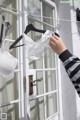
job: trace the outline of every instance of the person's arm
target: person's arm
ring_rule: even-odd
[[[79,95],[80,97],[80,59],[77,57],[71,54],[69,50],[68,50],[60,37],[54,36],[53,38],[52,36],[49,42],[50,47],[58,54],[61,61],[62,61],[65,68],[68,74],[68,75],[72,82],[74,86],[77,91],[77,92]]]

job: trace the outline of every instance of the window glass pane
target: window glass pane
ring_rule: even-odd
[[[42,68],[43,64],[42,63],[42,59],[38,59],[40,60],[30,60],[29,64],[30,66],[29,65],[30,69],[38,69]]]
[[[19,106],[18,104],[12,104],[14,105],[5,106],[7,107],[0,108],[0,116],[2,112],[3,113],[6,113],[7,115],[7,120],[19,120],[19,108],[18,110]],[[3,120],[4,120],[4,119],[3,118]],[[6,119],[5,118],[5,120],[6,120]]]
[[[46,71],[45,74],[45,80],[46,88],[46,92],[48,92],[56,90],[56,78],[55,71]]]
[[[27,0],[28,2],[28,7],[29,13],[32,13],[30,14],[34,15],[37,14],[35,15],[40,15],[41,13],[41,2],[38,0]]]
[[[14,9],[15,7],[16,9],[16,0],[0,0],[0,4],[7,7],[8,5],[12,10],[12,5]]]
[[[44,17],[43,17],[43,21],[53,26],[54,26],[54,22],[53,19],[44,18],[46,17],[50,17],[53,18],[53,14],[54,16],[53,11],[55,10],[48,5],[43,2],[42,6],[43,4],[43,16],[46,16]],[[51,27],[44,24],[44,26],[43,24],[44,29],[53,30],[51,31],[55,30]]]
[[[44,98],[43,97],[32,101],[30,101],[30,112],[31,110],[30,114],[31,116],[30,120],[44,120]]]
[[[37,88],[37,95],[39,95],[44,93],[44,89],[43,76],[43,72],[37,72],[36,76],[36,80],[41,80],[35,84],[37,84],[37,87],[36,85]]]
[[[18,85],[17,81],[18,83],[17,78],[17,73],[15,73],[14,76],[14,78],[10,80],[3,79],[0,75],[0,104],[5,104],[5,103],[13,100],[18,99]]]
[[[45,67],[46,68],[51,68],[55,67],[55,53],[52,53],[54,52],[50,49],[52,48],[48,48],[46,51],[46,53],[44,59],[45,63],[44,61]],[[43,16],[44,16],[46,17],[50,17],[53,18],[54,14],[53,10],[54,11],[55,10],[48,5],[43,2],[42,6],[43,4]],[[53,19],[44,18],[44,17],[43,18],[44,23],[45,22],[53,26],[54,26],[54,23]],[[47,30],[51,30],[54,31],[54,27],[53,28],[49,26],[44,24],[43,27],[43,28]]]
[[[6,38],[10,39],[14,39],[15,41],[16,37],[16,32],[17,34],[16,28],[16,24],[17,16],[13,15],[14,14],[9,13],[6,11],[1,10],[0,13],[0,23],[1,23],[2,14],[3,15],[4,15],[6,20],[10,23],[11,27],[9,30],[7,35]],[[4,7],[5,5],[6,10],[7,8],[12,10],[12,8],[17,8],[15,7],[16,5],[16,0],[0,0],[0,5],[1,3]],[[1,24],[0,24],[0,25],[1,25]]]
[[[44,67],[47,68],[55,68],[55,54],[51,48],[47,48],[46,50],[46,54],[44,56]]]
[[[51,94],[46,97],[46,106],[47,110],[46,108],[47,117],[49,117],[53,115],[58,111],[57,108],[57,104],[56,100],[57,102],[57,97],[56,92],[55,94]]]
[[[45,119],[44,115],[45,117],[45,112],[46,114],[46,119],[47,118],[53,115],[57,112],[57,102],[56,104],[57,99],[56,92],[55,94],[51,94],[47,96],[45,96],[45,100],[44,101],[44,97],[39,98],[35,100],[30,101],[30,113],[31,117],[30,120],[44,120]]]
[[[37,91],[37,95],[40,95],[44,93],[44,85],[45,87],[45,92],[50,92],[56,90],[56,78],[55,71],[44,71],[42,72],[37,72],[36,75],[36,81],[37,79],[36,85]],[[44,84],[45,82],[45,86]]]
[[[9,29],[7,34],[5,38],[5,39],[9,39],[13,40],[11,39],[15,40],[17,37],[17,27],[16,29],[17,16],[12,14],[9,12],[1,10],[0,13],[0,23],[2,22],[2,16],[4,15],[5,16],[5,20],[9,22],[11,26],[10,25],[10,29]],[[6,9],[8,9],[12,10],[12,8],[16,9],[16,0],[0,0],[0,4]],[[5,45],[4,50],[9,50],[9,48],[12,43],[13,42],[5,41]],[[14,57],[16,57],[16,49],[14,49],[11,51],[10,52]],[[0,28],[1,28],[1,24],[0,24]],[[15,12],[16,12],[16,11],[15,10]]]
[[[6,11],[1,10],[0,13],[0,23],[1,23],[2,19],[2,15],[6,16],[5,17],[5,20],[9,22],[10,24],[11,25],[9,30],[5,38],[8,39],[14,39],[15,40],[17,35],[17,31],[16,26],[17,16],[13,15],[14,14],[9,13]],[[3,6],[4,6],[5,9],[9,9],[12,10],[12,8],[15,8],[16,10],[16,0],[0,0],[0,4]],[[11,42],[5,41],[5,45],[4,50],[9,50],[9,46],[13,43]],[[11,53],[15,58],[16,56],[16,49],[13,49],[11,52]],[[0,24],[0,28],[1,28],[1,24]]]

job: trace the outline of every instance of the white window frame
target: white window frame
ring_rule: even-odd
[[[22,48],[18,48],[17,54],[18,56],[19,66],[20,64],[19,68],[20,66],[20,72],[18,74],[18,86],[19,98],[20,102],[19,103],[19,118],[20,120],[25,117],[24,108],[24,86],[23,82],[24,84],[23,77],[24,79],[23,72],[23,48],[21,47]],[[22,24],[23,20],[22,22],[22,16],[17,16],[17,36],[20,36],[21,35],[23,31]],[[17,9],[20,11],[22,11],[22,0],[17,0],[16,3]],[[22,40],[21,40],[19,44],[22,44]]]
[[[57,58],[57,62],[59,63],[57,65],[58,65],[57,68],[58,68],[58,81],[57,81],[57,84],[58,84],[58,92],[59,94],[58,95],[59,95],[59,114],[60,114],[60,118],[58,119],[63,120],[63,105],[62,105],[62,87],[61,87],[62,85],[61,85],[61,67],[60,67],[60,60]],[[58,12],[57,12],[57,7],[56,4],[50,0],[41,0],[51,5],[49,5],[55,8],[55,13],[57,14],[55,15],[55,20],[57,20],[56,22],[56,26],[55,27],[57,27],[57,24],[58,24]],[[57,57],[59,57],[57,56]]]
[[[57,76],[58,80],[57,82],[58,86],[58,91],[59,95],[58,93],[59,100],[60,101],[56,103],[59,103],[59,112],[60,116],[59,119],[62,120],[63,120],[63,112],[62,99],[62,89],[61,85],[62,87],[61,82],[61,73],[60,60],[58,59],[58,55],[57,58],[57,65],[58,71],[57,69],[58,73],[58,78]],[[41,0],[41,1],[46,3],[51,6],[53,6],[51,7],[55,9],[55,17],[56,23],[55,27],[57,27],[58,21],[58,16],[57,7],[55,3],[50,0]]]
[[[59,115],[60,115],[60,120],[63,120],[63,114],[62,114],[62,96],[61,96],[62,95],[62,92],[61,92],[61,73],[60,73],[60,62],[58,61],[58,81],[57,81],[58,86],[57,86],[58,87],[58,92],[59,94],[58,94],[58,97],[59,97]],[[58,19],[58,16],[57,16],[57,8],[55,3],[50,0],[41,0],[49,5],[52,6],[52,9],[54,7],[55,8],[55,12],[56,14],[55,14],[56,16],[55,17],[56,17],[56,21]],[[19,27],[19,25],[23,25],[23,28],[20,29],[24,30],[25,26],[28,24],[28,22],[26,18],[27,18],[27,14],[26,14],[23,16],[23,22],[22,22],[22,20],[21,20],[21,23],[18,25],[17,28]],[[24,7],[27,7],[27,0],[23,1],[23,9]],[[26,65],[28,70],[29,69],[28,61],[26,61]],[[27,90],[26,93],[28,92],[27,84],[29,84],[28,81],[26,82],[26,88],[27,88]],[[25,106],[26,108],[28,107],[29,103],[27,102],[26,106]],[[18,4],[17,5],[19,5],[20,2],[21,0],[20,1],[17,0],[18,1]],[[23,99],[22,106],[24,104],[24,100]],[[43,71],[45,71],[45,69],[42,69]],[[48,118],[47,120],[50,119],[51,117]],[[23,89],[23,85],[22,85],[22,89]],[[56,25],[57,25],[57,22],[56,22]],[[37,97],[40,97],[40,96],[37,96]],[[46,93],[45,96],[47,95]],[[25,10],[23,10],[25,12]],[[18,9],[21,10],[21,9]],[[39,69],[40,72],[40,69]],[[56,91],[53,91],[56,92]],[[23,24],[23,23],[25,23]],[[22,33],[22,31],[21,32]],[[27,112],[27,110],[26,111]],[[22,6],[22,5],[21,5]],[[22,18],[21,18],[22,19]],[[18,29],[19,30],[19,29]],[[19,32],[20,33],[20,32]],[[24,50],[23,50],[24,51]],[[36,70],[36,69],[35,69]],[[37,69],[38,70],[38,69]],[[23,73],[22,73],[23,74]],[[23,92],[22,92],[23,93]],[[48,94],[49,94],[49,93]],[[36,98],[35,98],[36,99]],[[58,103],[58,102],[57,102]],[[24,109],[24,108],[23,108]],[[24,113],[23,113],[24,114]],[[24,115],[23,115],[24,116]],[[54,116],[54,115],[53,115]]]

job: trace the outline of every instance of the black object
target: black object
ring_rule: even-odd
[[[76,10],[76,17],[77,21],[80,21],[80,9],[78,7]]]
[[[40,32],[41,33],[45,33],[46,31],[47,30],[42,30],[35,28],[32,24],[28,24],[30,25],[26,26],[26,28],[24,32],[26,34],[31,31]],[[9,49],[15,48],[20,46],[24,46],[24,43],[23,45],[15,46],[23,37],[23,35],[22,35],[18,38],[17,39],[12,45],[11,45]]]
[[[5,23],[5,37],[7,35],[8,31],[9,30],[11,26],[9,22],[7,20]]]
[[[1,28],[0,41],[0,45],[2,45],[2,41],[3,33],[4,26],[5,16],[2,16],[2,22],[4,23],[1,24]]]
[[[10,23],[6,21],[5,20],[5,16],[2,16],[2,21],[1,28],[0,41],[0,48],[2,44],[3,33],[4,29],[4,25],[5,27],[5,36],[6,36],[8,31],[10,27]]]
[[[58,33],[53,33],[57,36],[60,37]]]
[[[2,45],[2,41],[3,33],[4,26],[5,25],[1,24],[1,31],[0,42],[1,46]]]
[[[32,24],[28,24],[30,25],[26,26],[26,28],[24,32],[26,34],[31,31],[40,32],[41,33],[45,33],[46,31],[47,30],[43,30],[35,28]],[[26,45],[24,44],[21,45],[15,46],[23,37],[23,35],[20,36],[20,37],[16,39],[16,41],[8,48],[10,49],[22,46]],[[56,36],[61,37],[56,33],[53,34],[58,35]]]

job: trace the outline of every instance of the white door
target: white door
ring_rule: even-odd
[[[0,12],[0,29],[1,27],[1,23],[2,15],[4,15],[6,20],[9,22],[11,26],[5,39],[5,43],[4,50],[8,50],[12,55],[18,59],[18,64],[16,70],[15,70],[13,79],[11,79],[7,80],[6,78],[4,79],[1,75],[0,73],[0,119],[4,119],[5,120],[7,117],[7,120],[20,120],[24,119],[25,115],[24,117],[24,87],[23,82],[24,78],[23,74],[24,76],[23,63],[23,47],[18,48],[16,49],[12,49],[10,52],[9,49],[10,45],[15,41],[17,37],[19,37],[22,33],[22,17],[24,17],[20,14],[19,14],[22,9],[22,2],[24,1],[20,0],[0,0],[1,7]],[[21,45],[23,40],[21,41],[20,42]]]
[[[14,78],[9,80],[8,81],[5,77],[5,80],[0,74],[0,119],[7,119],[3,117],[8,117],[6,118],[9,120],[17,120],[22,118],[22,113],[20,105],[21,106],[20,98],[21,100],[20,96],[21,92],[20,91],[21,87],[20,89],[20,84],[19,84],[21,80],[21,73],[20,75],[21,71],[20,66],[23,66],[21,65],[20,64],[20,57],[18,53],[19,49],[14,49],[11,51],[9,51],[9,47],[16,39],[18,35],[17,34],[17,14],[16,10],[14,12],[12,8],[15,8],[16,9],[16,0],[0,0],[0,3],[2,7],[1,6],[0,15],[0,31],[1,29],[1,25],[2,21],[1,23],[2,15],[6,16],[5,17],[5,21],[6,19],[10,24],[11,25],[10,29],[7,34],[6,39],[4,50],[8,50],[14,57],[18,58],[18,63],[19,63],[16,69],[14,74]],[[3,113],[3,116],[2,115]],[[5,115],[7,116],[4,116]]]
[[[57,58],[54,52],[49,48],[48,48],[41,59],[37,60],[31,60],[26,58],[26,85],[25,100],[26,106],[25,110],[27,110],[27,120],[59,120],[59,107],[58,82],[57,64]],[[55,18],[57,17],[56,5],[51,1],[45,0],[41,2],[37,0],[28,0],[28,10],[31,11],[32,16],[28,17],[28,23],[32,23],[35,27],[42,29],[44,29],[55,30],[56,24]],[[31,32],[28,35],[35,41],[37,41],[42,36],[41,33]],[[31,85],[29,81],[30,81],[31,79]],[[36,81],[34,82],[32,82],[32,81]],[[27,97],[27,102],[26,100]],[[30,88],[31,86],[31,90]],[[55,19],[52,19],[53,18]]]

